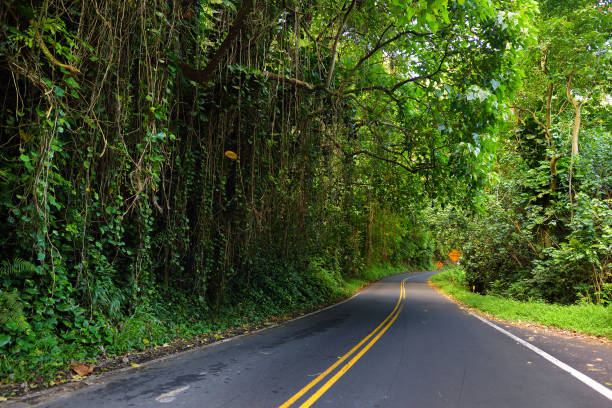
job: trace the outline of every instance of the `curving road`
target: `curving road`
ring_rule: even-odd
[[[372,285],[350,300],[312,315],[275,327],[124,372],[100,377],[96,383],[76,392],[57,396],[38,406],[64,408],[161,407],[165,406],[206,408],[229,407],[269,408],[346,407],[496,407],[589,407],[612,407],[612,401],[602,391],[598,391],[511,338],[465,312],[430,288],[425,281],[432,273],[417,273],[389,277]]]

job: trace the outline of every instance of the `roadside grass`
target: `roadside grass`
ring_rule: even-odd
[[[445,293],[450,295],[461,302],[478,310],[506,320],[536,323],[612,339],[612,308],[588,303],[571,305],[548,304],[541,301],[530,301],[526,302],[489,295],[482,295],[471,292],[467,286],[464,273],[460,268],[454,268],[431,277],[430,281]]]
[[[407,267],[402,265],[383,264],[381,265],[376,265],[368,267],[363,271],[359,277],[345,279],[343,282],[343,290],[348,297],[356,292],[359,289],[368,283],[375,281],[384,277],[405,273],[409,271]]]

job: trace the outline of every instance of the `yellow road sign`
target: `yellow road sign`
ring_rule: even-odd
[[[439,269],[443,267],[443,263],[440,261],[439,260],[436,264],[437,268]]]
[[[461,256],[461,253],[455,249],[448,254],[448,257],[455,263],[458,261]]]
[[[225,151],[224,155],[228,158],[232,160],[236,160],[238,157],[238,156],[234,151],[228,150],[226,151]]]

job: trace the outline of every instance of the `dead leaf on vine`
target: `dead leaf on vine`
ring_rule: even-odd
[[[93,373],[94,365],[79,363],[80,364],[75,364],[71,365],[71,369],[78,375],[84,377],[89,375]]]

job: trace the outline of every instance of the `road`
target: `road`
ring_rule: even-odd
[[[224,407],[275,408],[340,407],[494,407],[573,407],[612,407],[612,401],[510,337],[463,311],[428,286],[425,279],[432,273],[418,273],[389,277],[370,286],[348,301],[314,314],[271,328],[126,372],[104,377],[98,383],[40,404],[45,407],[69,408],[160,407],[164,406],[209,408]]]

